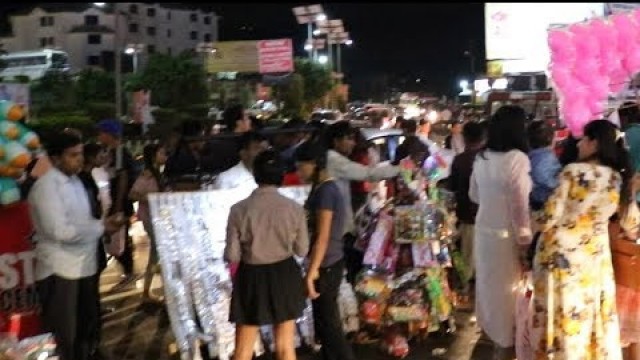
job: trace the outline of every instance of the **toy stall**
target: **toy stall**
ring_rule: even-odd
[[[402,358],[410,353],[409,340],[422,340],[433,332],[455,332],[454,310],[456,303],[456,290],[461,289],[471,276],[455,245],[457,219],[454,213],[454,202],[452,194],[438,187],[437,182],[443,178],[443,163],[435,161],[427,161],[424,168],[417,168],[409,158],[401,162],[401,175],[390,185],[395,188],[394,197],[387,199],[372,199],[357,216],[358,238],[355,246],[364,252],[364,268],[356,279],[355,290],[359,314],[360,332],[357,336],[364,342],[379,341],[382,350],[392,356]]]
[[[33,230],[27,202],[22,201],[18,183],[28,165],[40,150],[40,143],[37,135],[21,123],[24,115],[21,107],[9,101],[0,101],[0,240],[0,260],[3,265],[0,272],[0,359],[14,360],[33,359],[46,359],[55,354],[55,343],[51,334],[42,334],[39,316],[39,305],[35,285],[35,255],[31,237]]]

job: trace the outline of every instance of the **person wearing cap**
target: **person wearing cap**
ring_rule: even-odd
[[[355,138],[355,130],[348,121],[340,121],[330,125],[326,132],[326,145],[329,149],[327,156],[327,170],[331,177],[335,178],[342,195],[346,209],[344,227],[342,233],[345,237],[348,279],[352,284],[355,280],[355,276],[362,266],[362,253],[353,248],[355,227],[351,193],[351,181],[379,181],[392,178],[398,175],[401,167],[390,165],[381,165],[373,167],[365,166],[349,159],[356,143]]]
[[[115,213],[105,218],[95,217],[97,208],[92,209],[92,200],[78,175],[83,167],[83,150],[82,139],[74,133],[62,132],[44,143],[53,167],[35,182],[28,196],[28,201],[35,231],[34,236],[36,258],[35,279],[42,310],[41,318],[45,332],[53,333],[61,360],[89,360],[96,348],[99,334],[96,330],[99,325],[99,290],[97,274],[99,270],[97,253],[104,233],[111,234],[118,230],[126,220],[121,213]]]
[[[136,167],[133,157],[129,151],[122,143],[122,139],[123,127],[121,122],[113,119],[108,119],[98,122],[98,141],[108,149],[110,162],[107,168],[110,179],[110,185],[112,204],[108,214],[123,213],[128,220],[134,213],[133,202],[129,199],[128,195],[133,184],[137,176]],[[124,234],[125,247],[122,254],[115,257],[123,268],[122,285],[134,279],[133,244],[128,236],[129,220],[124,224],[124,231],[119,232]]]

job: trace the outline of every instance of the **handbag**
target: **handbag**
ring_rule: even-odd
[[[635,290],[640,290],[640,244],[635,241],[638,224],[639,215],[638,206],[633,202],[627,213],[619,222],[610,222],[609,227],[610,244],[616,284]]]

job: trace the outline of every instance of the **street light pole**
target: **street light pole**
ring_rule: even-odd
[[[122,116],[122,70],[121,55],[120,22],[120,16],[119,3],[115,2],[114,5],[114,14],[115,18],[114,20],[115,24],[114,45],[114,56],[115,62],[114,66],[115,76],[115,95],[116,119],[121,120]]]
[[[307,25],[307,42],[309,43],[313,43],[312,38],[312,22],[309,22]],[[308,51],[308,54],[309,60],[313,60],[314,49],[310,50],[312,51]]]

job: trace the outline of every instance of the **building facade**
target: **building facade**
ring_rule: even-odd
[[[0,38],[0,45],[3,50],[8,52],[38,50],[45,48],[52,48],[62,50],[68,53],[72,72],[92,67],[102,67],[109,70],[113,68],[114,43],[120,43],[120,51],[123,55],[128,45],[139,44],[138,63],[144,64],[150,54],[157,53],[176,55],[184,51],[195,51],[199,44],[216,42],[218,38],[218,16],[213,12],[205,12],[199,9],[182,7],[172,7],[165,4],[133,3],[94,3],[99,5],[68,4],[63,5],[53,3],[40,5],[27,12],[10,15],[12,33],[8,36]]]

